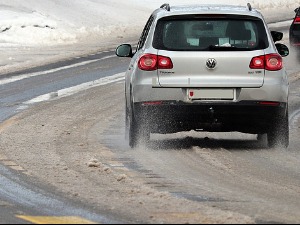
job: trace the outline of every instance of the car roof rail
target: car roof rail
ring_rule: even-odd
[[[252,7],[250,3],[247,3],[247,8],[248,6],[249,11],[252,11]]]
[[[164,9],[166,9],[164,10],[170,11],[170,5],[167,3],[164,4],[159,8]]]

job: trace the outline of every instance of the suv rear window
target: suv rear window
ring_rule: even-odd
[[[223,17],[225,18],[214,18],[212,15],[212,18],[208,17],[203,18],[171,17],[167,17],[159,20],[156,28],[153,45],[154,48],[162,50],[179,51],[250,51],[264,49],[269,47],[268,40],[263,21],[255,18],[249,18],[249,17],[241,19]]]

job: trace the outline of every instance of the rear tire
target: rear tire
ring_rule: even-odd
[[[128,108],[126,106],[125,111],[125,140],[128,141],[129,139],[129,131],[130,121]]]
[[[149,128],[145,122],[144,120],[138,120],[130,113],[131,114],[129,117],[129,121],[128,125],[129,125],[128,129],[128,133],[129,145],[131,148],[136,148],[138,145],[143,144],[147,144],[150,140],[150,132]]]
[[[285,117],[282,117],[278,118],[277,122],[273,125],[271,130],[269,131],[267,135],[268,137],[268,144],[270,148],[276,148],[274,147],[284,148],[288,148],[289,144],[289,119],[287,114]]]
[[[132,148],[136,148],[138,143],[137,136],[137,124],[136,126],[135,122],[131,121],[129,127],[128,136],[129,134],[128,140],[129,138],[129,146]]]
[[[257,140],[260,145],[265,147],[267,144],[268,146],[267,135],[268,134],[258,134],[257,136]]]

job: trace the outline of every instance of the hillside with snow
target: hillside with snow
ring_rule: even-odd
[[[34,61],[47,61],[46,57],[50,59],[67,57],[71,54],[81,55],[85,52],[89,52],[113,43],[118,43],[129,38],[136,38],[140,33],[151,12],[166,2],[159,0],[91,0],[13,0],[0,0],[0,46],[1,50],[0,59],[0,70],[8,69],[10,65],[19,64],[29,64]],[[233,0],[229,1],[221,0],[213,0],[209,3],[217,4],[246,5],[249,1],[255,9],[256,8],[262,11],[268,21],[280,21],[290,19],[294,16],[294,9],[300,5],[300,1],[288,0],[283,1],[277,0],[266,0],[262,1],[256,0]],[[202,4],[206,4],[208,1],[200,0],[172,0],[168,1],[171,5]]]

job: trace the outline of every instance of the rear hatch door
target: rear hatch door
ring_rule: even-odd
[[[262,86],[264,82],[265,71],[261,69],[253,70],[249,67],[251,61],[254,56],[264,55],[264,51],[249,52],[181,52],[159,51],[158,54],[169,57],[173,63],[173,70],[158,70],[159,83],[161,87],[209,87],[242,88],[257,88]]]
[[[154,39],[154,46],[158,51],[158,55],[169,57],[173,63],[173,69],[169,70],[158,70],[159,83],[161,87],[214,87],[237,88],[241,87],[256,88],[263,86],[265,73],[264,69],[260,69],[254,70],[249,67],[252,59],[258,56],[265,55],[265,49],[269,47],[269,43],[265,24],[261,19],[251,16],[229,15],[186,15],[184,16],[175,16],[163,18],[158,21]]]

